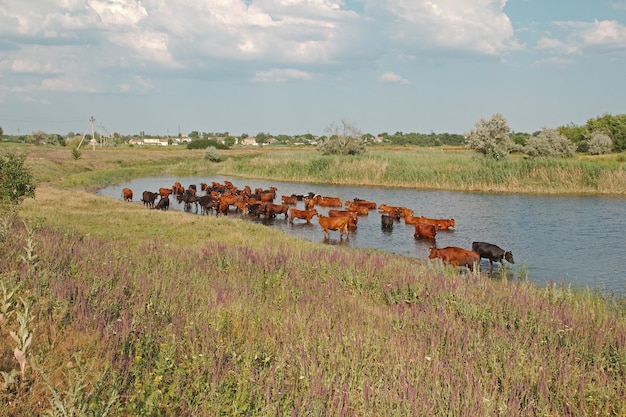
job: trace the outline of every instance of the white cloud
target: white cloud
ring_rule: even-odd
[[[260,71],[255,74],[253,81],[258,82],[285,82],[291,80],[310,80],[314,78],[310,73],[299,70],[293,69],[272,69],[268,71]]]
[[[559,54],[570,55],[601,52],[617,52],[622,54],[626,52],[626,26],[614,20],[595,20],[592,22],[556,22],[555,26],[560,32],[560,38],[552,37],[543,37],[538,40],[536,47],[539,50],[544,50]]]
[[[392,72],[385,72],[378,77],[378,82],[381,83],[385,83],[400,84],[404,85],[409,84],[409,81],[402,77]]]
[[[410,49],[421,50],[453,50],[491,56],[500,55],[521,48],[514,37],[513,25],[503,10],[507,0],[444,0],[436,1],[424,0],[420,1],[410,0],[387,0],[381,5],[397,22],[390,22],[388,29],[392,37],[399,43]],[[373,8],[376,0],[371,0]]]

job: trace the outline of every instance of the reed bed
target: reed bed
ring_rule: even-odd
[[[526,159],[521,157],[513,157],[504,161],[495,161],[477,157],[471,152],[445,152],[439,149],[408,149],[399,150],[374,150],[365,154],[351,157],[333,156],[323,156],[313,152],[276,151],[267,153],[256,153],[248,158],[240,158],[225,161],[219,171],[227,175],[238,175],[268,179],[275,179],[334,184],[355,184],[371,186],[390,186],[423,189],[499,192],[517,192],[551,194],[609,194],[626,195],[626,164],[615,159],[597,160],[580,159],[567,160],[551,158]]]

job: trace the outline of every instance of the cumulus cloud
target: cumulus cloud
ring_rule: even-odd
[[[557,37],[543,37],[539,39],[536,46],[538,50],[548,50],[555,53],[567,55],[602,52],[626,53],[626,26],[614,20],[595,20],[592,22],[576,22],[572,21],[562,22],[555,22],[555,26],[560,33]]]
[[[378,77],[378,82],[380,83],[393,84],[400,84],[404,85],[409,84],[409,81],[402,77],[392,72],[385,72]]]
[[[388,29],[391,37],[409,50],[454,50],[477,54],[493,56],[521,48],[514,36],[513,26],[509,18],[503,10],[507,0],[476,0],[472,1],[460,0],[421,1],[409,0],[383,0],[378,7],[393,16],[395,21]]]

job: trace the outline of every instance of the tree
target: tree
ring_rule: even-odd
[[[16,206],[26,198],[34,198],[35,186],[31,172],[24,166],[25,155],[18,155],[13,153],[9,153],[5,155],[0,155],[0,208],[3,211],[8,209],[14,211]]]
[[[559,133],[565,136],[573,143],[577,146],[577,150],[581,152],[587,152],[588,136],[589,132],[586,126],[578,126],[571,123],[568,125],[559,127],[558,129]]]
[[[587,152],[592,155],[599,155],[603,154],[610,153],[613,146],[613,143],[611,139],[607,134],[603,133],[596,132],[591,134],[587,144]]]
[[[524,149],[527,154],[534,157],[541,156],[564,157],[572,157],[575,155],[576,147],[567,137],[559,133],[558,129],[544,128],[540,133],[529,138]]]
[[[334,122],[326,128],[327,137],[320,139],[316,149],[325,155],[355,155],[364,153],[367,149],[365,143],[362,138],[362,134],[358,128],[347,120],[342,119],[340,126]]]
[[[477,153],[483,154],[494,159],[501,159],[507,157],[513,147],[513,143],[510,138],[509,134],[510,130],[507,120],[499,113],[495,113],[488,121],[482,118],[476,123],[475,128],[465,135],[467,144],[470,148],[475,149]]]
[[[586,124],[589,133],[603,133],[609,136],[613,142],[613,151],[620,152],[626,150],[626,114],[617,115],[605,114],[603,116],[588,120],[587,125]]]
[[[3,129],[1,125],[0,128],[0,137],[3,136]]]

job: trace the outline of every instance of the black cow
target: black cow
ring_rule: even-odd
[[[206,195],[202,196],[198,198],[198,204],[200,205],[201,209],[201,214],[206,214],[211,210],[217,209],[218,205],[218,200],[207,193]]]
[[[184,210],[189,212],[191,208],[191,204],[195,204],[196,213],[197,213],[198,207],[198,198],[193,191],[191,193],[189,189],[187,190],[181,194],[177,194],[176,198],[179,204],[184,201]]]
[[[493,262],[498,262],[503,263],[503,259],[507,260],[509,263],[514,264],[513,256],[511,251],[506,251],[502,249],[498,246],[494,244],[483,242],[472,242],[472,250],[480,255],[481,258],[487,258],[490,262],[490,274],[493,269]]]
[[[166,197],[162,197],[158,202],[155,208],[155,209],[159,209],[165,211],[167,211],[169,208],[170,200],[169,202],[169,197],[165,196]]]
[[[143,193],[142,200],[143,204],[153,209],[157,196],[158,198],[159,194],[155,192],[145,191]]]
[[[394,220],[390,215],[386,214],[382,214],[381,216],[381,220],[382,228],[385,229],[391,229],[393,228]]]

